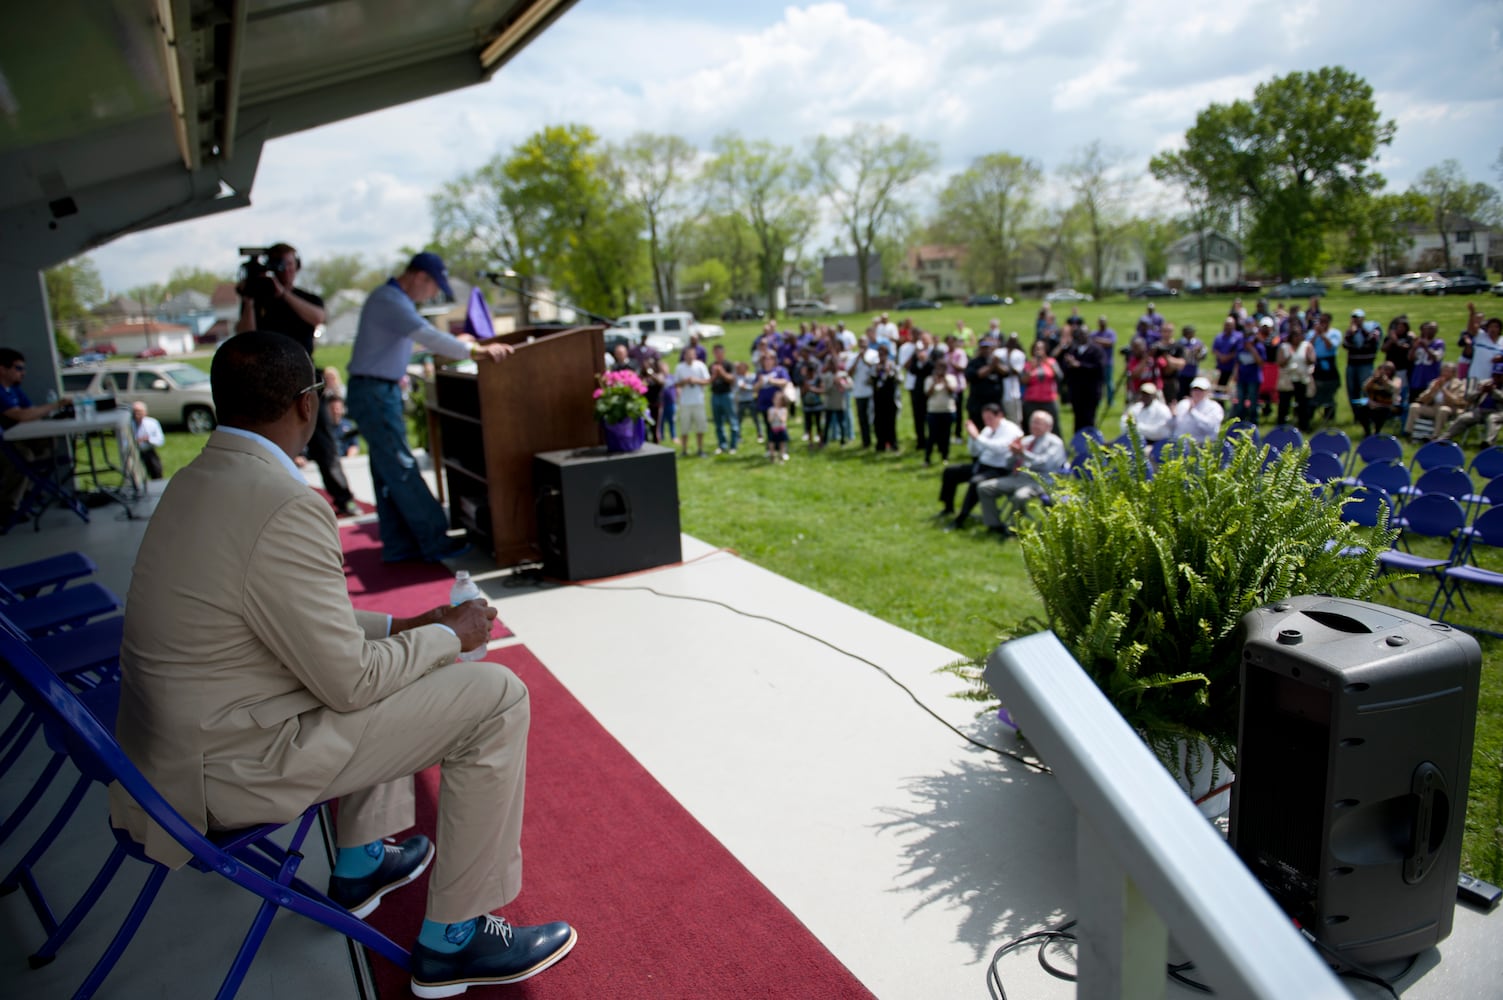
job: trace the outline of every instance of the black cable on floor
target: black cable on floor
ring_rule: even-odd
[[[587,589],[613,591],[643,591],[664,598],[711,604],[725,609],[743,617],[775,624],[872,668],[905,693],[916,705],[950,731],[972,746],[1012,759],[1040,773],[1052,774],[1051,769],[1018,753],[982,742],[961,731],[928,706],[909,688],[879,664],[820,637],[771,617],[742,610],[717,599],[688,595],[665,593],[654,588],[642,585],[615,586],[596,584],[578,584]]]

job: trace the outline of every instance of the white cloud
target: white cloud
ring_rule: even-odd
[[[382,264],[429,236],[428,197],[440,184],[503,153],[547,123],[585,123],[610,142],[643,130],[678,133],[705,150],[716,135],[729,130],[799,148],[817,134],[841,134],[863,122],[882,123],[935,145],[942,160],[930,190],[978,155],[1003,150],[1036,159],[1052,171],[1093,138],[1123,151],[1138,170],[1154,152],[1173,147],[1205,105],[1250,97],[1256,84],[1283,73],[1341,64],[1369,79],[1382,114],[1399,122],[1397,141],[1382,152],[1381,171],[1400,189],[1424,167],[1454,156],[1473,179],[1492,182],[1503,103],[1503,62],[1495,0],[1454,0],[1442,18],[1423,6],[1396,6],[1378,17],[1360,0],[1255,0],[1212,8],[1160,0],[1072,0],[1000,5],[993,0],[850,0],[846,3],[789,4],[786,0],[745,0],[735,5],[635,0],[595,0],[576,6],[489,83],[275,141],[266,146],[250,209],[121,239],[94,254],[109,288],[162,280],[181,263],[232,270],[236,245],[287,238],[309,258],[357,251]]]

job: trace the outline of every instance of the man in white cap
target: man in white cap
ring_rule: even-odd
[[[1140,386],[1137,399],[1130,403],[1121,418],[1122,433],[1128,433],[1130,423],[1136,425],[1139,434],[1144,441],[1150,443],[1168,438],[1172,429],[1173,415],[1169,407],[1164,401],[1156,385],[1147,381]]]
[[[1173,431],[1176,436],[1187,436],[1198,442],[1214,440],[1218,436],[1225,414],[1223,407],[1211,397],[1211,383],[1204,377],[1198,377],[1192,381],[1190,394],[1187,399],[1182,399],[1176,404]]]

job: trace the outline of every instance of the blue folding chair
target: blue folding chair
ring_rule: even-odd
[[[1352,458],[1349,464],[1349,473],[1356,471],[1358,465],[1367,465],[1376,462],[1403,462],[1403,448],[1397,437],[1385,435],[1376,435],[1363,439],[1352,453]]]
[[[1456,499],[1440,494],[1424,494],[1411,500],[1404,507],[1400,531],[1393,548],[1378,554],[1379,567],[1386,571],[1410,572],[1433,577],[1436,581],[1436,589],[1429,603],[1426,614],[1432,614],[1445,586],[1444,570],[1456,562],[1464,541],[1462,530],[1466,523],[1465,513]],[[1443,559],[1416,555],[1410,548],[1410,540],[1421,537],[1449,542],[1449,551]],[[1399,597],[1397,589],[1390,582],[1390,589]]]
[[[1410,485],[1410,477],[1406,468],[1397,462],[1374,462],[1363,467],[1358,474],[1355,484],[1378,487],[1384,490],[1393,500],[1396,506],[1402,502],[1403,491]]]
[[[1344,469],[1351,451],[1351,444],[1350,439],[1346,433],[1338,429],[1325,429],[1316,433],[1310,438],[1309,442],[1312,453],[1324,453],[1333,455],[1342,462]]]
[[[1287,424],[1277,426],[1269,431],[1263,438],[1262,442],[1269,447],[1272,453],[1277,453],[1291,447],[1298,448],[1304,444],[1302,433],[1295,427]]]
[[[35,597],[46,590],[60,588],[73,580],[92,574],[97,568],[94,562],[85,555],[75,551],[5,568],[0,570],[0,595],[21,598]]]
[[[1392,500],[1381,488],[1359,485],[1353,489],[1349,495],[1339,498],[1340,505],[1339,516],[1343,522],[1359,527],[1374,528],[1390,523],[1392,519]],[[1366,546],[1344,546],[1337,555],[1355,557],[1367,552]],[[1336,541],[1332,540],[1325,545],[1327,551],[1334,547]]]
[[[1469,492],[1460,499],[1464,506],[1469,507],[1471,516],[1475,518],[1479,515],[1483,507],[1503,505],[1503,473],[1492,478],[1479,490]]]
[[[1329,483],[1342,479],[1345,471],[1344,467],[1339,457],[1327,452],[1312,452],[1309,457],[1304,474],[1307,481],[1319,484]]]
[[[1490,481],[1503,475],[1503,446],[1493,446],[1484,449],[1475,456],[1469,466],[1469,472],[1485,481]]]
[[[112,733],[24,643],[0,637],[0,675],[10,682],[66,749],[80,771],[99,781],[118,783],[164,831],[191,853],[190,865],[201,871],[217,874],[262,899],[261,906],[217,995],[224,1000],[234,996],[278,908],[285,908],[331,928],[388,958],[405,970],[411,968],[409,953],[296,876],[303,843],[321,806],[312,806],[301,815],[285,850],[268,838],[285,824],[271,824],[247,830],[202,834],[186,821],[141,774],[121,750]],[[103,893],[127,855],[148,864],[152,869],[123,925],[75,995],[90,996],[98,989],[138,929],[169,870],[146,856],[143,849],[124,833],[115,829],[116,846],[97,877],[30,962],[35,968],[47,963]]]
[[[1422,445],[1415,453],[1409,465],[1412,478],[1435,469],[1466,469],[1465,454],[1456,442],[1448,440],[1434,440]]]
[[[1099,427],[1091,426],[1075,432],[1071,440],[1071,454],[1075,456],[1089,455],[1089,448],[1088,441],[1093,440],[1099,444],[1105,443],[1105,438]]]
[[[1480,514],[1470,527],[1467,542],[1467,557],[1443,570],[1443,586],[1445,599],[1437,619],[1443,622],[1459,596],[1465,605],[1465,595],[1460,591],[1463,584],[1503,588],[1503,572],[1475,565],[1475,549],[1480,546],[1503,551],[1503,506],[1496,506]],[[1451,622],[1471,631],[1481,631],[1497,637],[1503,637],[1502,632]]]
[[[1248,437],[1256,444],[1259,440],[1259,432],[1256,424],[1245,420],[1237,420],[1228,426],[1225,433],[1228,441],[1238,437]]]
[[[1411,485],[1400,491],[1404,497],[1410,498],[1427,493],[1440,493],[1452,497],[1465,505],[1464,497],[1470,495],[1473,485],[1470,475],[1460,468],[1442,467],[1427,470]]]
[[[22,600],[0,600],[0,613],[30,637],[38,637],[81,625],[93,619],[118,610],[122,603],[118,597],[100,584],[89,582]]]

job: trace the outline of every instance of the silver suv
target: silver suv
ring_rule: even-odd
[[[114,396],[121,406],[143,400],[151,415],[168,424],[179,423],[192,433],[205,434],[215,429],[216,421],[209,375],[196,367],[182,363],[161,362],[124,365],[98,366],[64,371],[61,378],[65,395]]]

